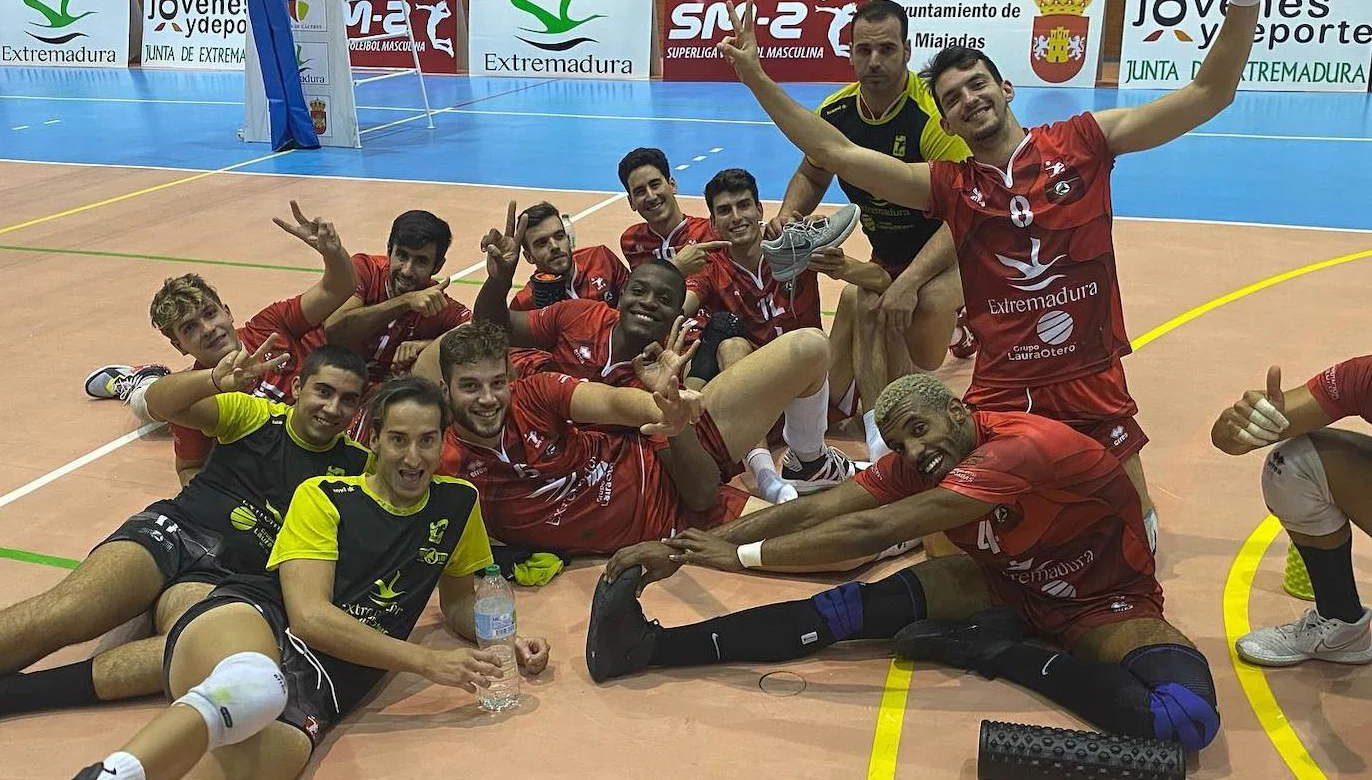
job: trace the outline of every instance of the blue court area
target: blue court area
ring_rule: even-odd
[[[364,148],[299,151],[240,167],[241,171],[619,192],[615,166],[624,153],[635,146],[657,146],[670,155],[682,194],[698,194],[712,175],[724,167],[746,167],[758,177],[764,199],[780,199],[799,158],[741,84],[534,80],[456,76],[426,78],[436,129],[427,130],[417,78],[405,75],[361,83],[356,89]],[[1190,136],[1155,151],[1120,158],[1113,182],[1118,216],[1372,229],[1364,182],[1372,175],[1372,96],[1363,94],[1241,93],[1232,107]],[[236,140],[243,118],[244,76],[240,73],[122,69],[3,68],[0,77],[0,159],[216,170],[270,154],[269,147]],[[1043,123],[1084,111],[1134,104],[1156,97],[1156,92],[1037,88],[1020,90],[1013,106],[1024,124]],[[786,88],[806,106],[814,106],[838,85],[793,83]],[[836,186],[828,200],[844,201]]]

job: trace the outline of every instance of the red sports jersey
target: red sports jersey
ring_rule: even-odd
[[[617,304],[619,296],[627,282],[629,271],[614,253],[602,244],[575,250],[572,257],[572,276],[568,285],[569,299],[601,301],[612,306]],[[529,311],[534,309],[533,284],[532,280],[515,295],[508,308],[515,311]]]
[[[492,536],[506,543],[573,554],[607,554],[630,544],[663,538],[689,527],[711,528],[738,517],[748,496],[726,485],[715,509],[704,513],[693,512],[681,503],[670,478],[654,454],[661,445],[634,431],[587,430],[570,424],[572,394],[581,381],[565,374],[544,373],[513,381],[499,450],[463,441],[452,427],[448,428],[439,474],[471,480],[481,493],[484,518]]]
[[[437,315],[429,318],[409,309],[398,315],[381,331],[370,335],[366,341],[352,345],[367,359],[370,385],[383,382],[391,375],[395,354],[401,344],[408,341],[423,341],[438,338],[450,330],[471,320],[472,312],[466,305],[448,298],[447,306]],[[352,255],[358,279],[354,295],[360,299],[363,306],[375,306],[391,298],[387,285],[389,262],[386,256],[359,254]]]
[[[682,221],[665,237],[658,234],[646,222],[634,225],[625,230],[621,238],[622,254],[632,270],[652,259],[656,259],[670,262],[678,251],[690,243],[717,240],[709,220],[701,217],[684,216]]]
[[[1113,360],[1131,352],[1120,300],[1111,230],[1112,216],[1110,175],[1115,159],[1097,122],[1088,112],[1069,120],[1031,129],[1010,159],[1009,173],[976,161],[931,162],[932,188],[929,215],[947,221],[957,244],[969,326],[980,341],[973,381],[982,386],[1021,387],[1058,383],[1107,369]]]
[[[1360,356],[1338,363],[1308,380],[1306,386],[1316,401],[1329,417],[1336,421],[1354,415],[1372,423],[1372,356]]]
[[[563,372],[577,378],[617,386],[641,387],[632,365],[633,355],[612,355],[612,331],[619,320],[619,312],[605,303],[586,300],[566,300],[528,313],[528,324],[538,348],[551,355],[551,364],[543,369]],[[521,375],[529,373],[527,365]]]
[[[280,370],[269,373],[261,378],[250,394],[286,404],[294,403],[291,388],[292,383],[310,350],[324,343],[323,331],[306,321],[301,305],[301,295],[272,303],[256,314],[235,331],[243,348],[250,351],[258,349],[272,333],[277,333],[277,350],[290,353],[291,358]],[[176,457],[182,460],[203,462],[208,456],[213,442],[197,430],[169,422]],[[207,367],[196,361],[190,370],[201,370]]]
[[[1032,414],[974,412],[978,447],[936,486],[994,505],[995,509],[977,521],[947,531],[948,538],[979,564],[998,601],[1019,607],[1036,628],[1050,636],[1076,637],[1086,628],[1113,620],[1161,614],[1162,591],[1154,576],[1155,562],[1149,548],[1138,492],[1120,464],[1099,443],[1058,422]],[[936,485],[900,455],[892,452],[856,477],[858,483],[883,503],[892,503]]]
[[[728,311],[740,318],[747,339],[755,346],[761,347],[783,333],[807,327],[821,328],[821,312],[818,277],[815,271],[808,269],[791,282],[781,283],[774,279],[768,262],[760,262],[757,274],[734,262],[727,249],[709,252],[705,268],[687,279],[687,289],[699,297],[702,310],[706,312]]]

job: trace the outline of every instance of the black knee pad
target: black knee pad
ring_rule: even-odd
[[[1183,645],[1163,644],[1141,647],[1131,652],[1121,661],[1121,665],[1144,683],[1150,690],[1149,704],[1153,717],[1157,738],[1178,741],[1189,751],[1199,751],[1213,740],[1218,731],[1220,721],[1214,683],[1207,659],[1199,651]]]
[[[906,626],[926,616],[924,593],[919,580],[911,569],[906,569],[873,583],[848,582],[815,595],[812,600],[827,626],[835,641],[854,639],[889,639]]]
[[[710,319],[702,332],[699,346],[693,358],[688,376],[706,381],[712,380],[719,373],[718,352],[720,345],[727,339],[743,335],[742,321],[735,315],[724,310],[710,315]]]

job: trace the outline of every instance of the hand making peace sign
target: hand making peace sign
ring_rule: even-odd
[[[741,79],[763,72],[754,29],[756,16],[756,7],[752,0],[743,4],[745,9],[741,18],[732,0],[727,0],[726,7],[735,34],[723,38],[717,45],[717,49],[724,55]]]
[[[527,225],[527,216],[521,214],[516,218],[517,205],[512,199],[508,205],[506,224],[503,234],[493,228],[481,239],[480,246],[486,256],[488,276],[503,278],[512,278],[516,271]]]
[[[273,333],[254,351],[250,352],[242,348],[235,350],[224,356],[221,360],[211,371],[212,382],[220,392],[245,392],[253,388],[264,374],[282,368],[291,358],[290,352],[285,352],[272,357],[271,352],[276,345],[279,334]]]
[[[688,366],[698,347],[699,341],[684,349],[686,330],[685,317],[678,315],[666,340],[666,346],[655,342],[647,346],[640,354],[633,358],[632,363],[636,376],[648,391],[666,394],[670,380],[675,377],[684,384]]]
[[[278,217],[274,217],[273,221],[284,230],[312,247],[322,255],[337,254],[344,251],[340,240],[331,222],[325,221],[321,216],[311,220],[306,218],[295,200],[291,200],[290,205],[297,224],[293,226]]]

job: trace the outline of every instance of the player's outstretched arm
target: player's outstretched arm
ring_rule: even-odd
[[[818,168],[806,158],[802,158],[797,170],[791,179],[784,194],[782,203],[776,214],[768,224],[768,236],[776,236],[785,224],[799,220],[811,214],[820,204],[834,177],[833,173]]]
[[[1213,45],[1192,82],[1158,99],[1136,107],[1112,109],[1095,114],[1111,151],[1116,155],[1150,149],[1174,140],[1210,120],[1232,102],[1250,55],[1259,11],[1258,0],[1229,0],[1228,13]]]
[[[930,198],[930,169],[926,163],[909,164],[887,155],[857,146],[834,127],[790,97],[782,88],[768,77],[760,63],[754,31],[755,8],[747,4],[742,22],[733,2],[726,2],[735,33],[718,43],[719,50],[730,62],[742,83],[748,87],[783,134],[822,169],[836,174],[879,198],[912,208],[927,209]]]
[[[473,305],[473,319],[488,320],[508,331],[510,347],[539,347],[529,326],[529,312],[509,310],[508,296],[517,270],[528,217],[521,215],[516,218],[516,201],[509,201],[504,234],[492,228],[480,243],[486,258],[487,277]]]
[[[1249,390],[1233,405],[1222,412],[1214,422],[1211,433],[1212,444],[1221,451],[1231,455],[1240,455],[1323,428],[1335,421],[1320,405],[1305,384],[1285,391],[1281,386],[1281,372],[1279,366],[1272,366],[1268,372],[1265,391]]]
[[[269,357],[279,339],[274,332],[253,352],[242,349],[229,352],[214,368],[173,373],[149,385],[145,396],[148,412],[153,419],[171,422],[207,433],[216,429],[220,421],[220,407],[214,396],[223,393],[239,392],[256,385],[259,378],[267,372],[279,369],[291,356],[287,353]]]
[[[741,547],[709,533],[692,529],[662,543],[680,551],[676,559],[680,563],[700,565],[727,571],[741,571],[748,568],[783,568],[831,565],[873,556],[896,544],[954,528],[973,522],[994,510],[995,505],[936,487],[891,504],[841,515],[799,531],[766,539]]]
[[[324,273],[320,280],[302,294],[301,307],[304,318],[312,326],[321,325],[352,297],[357,284],[356,267],[332,224],[321,217],[306,219],[296,201],[292,200],[290,205],[296,224],[292,225],[279,218],[272,219],[281,228],[316,250],[324,259]]]

